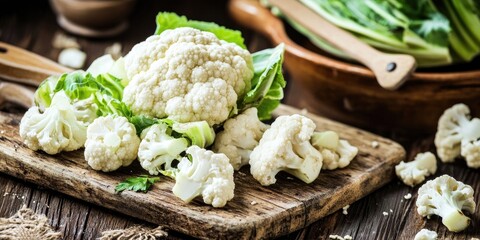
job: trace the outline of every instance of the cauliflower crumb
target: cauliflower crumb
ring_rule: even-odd
[[[86,53],[81,51],[81,50],[74,48],[66,48],[68,49],[63,49],[60,53],[58,57],[58,62],[63,65],[69,67],[76,69],[79,69],[83,67],[85,63],[85,61],[87,57]]]
[[[300,114],[306,116],[308,114],[308,110],[305,108],[303,108],[300,112]]]
[[[412,197],[411,193],[409,193],[405,195],[404,198],[404,199],[408,199],[407,200],[412,198]]]
[[[79,49],[80,47],[79,43],[77,42],[76,38],[68,36],[60,32],[57,32],[54,37],[52,42],[52,46],[55,48],[60,49],[71,48],[75,48]]]
[[[329,235],[329,239],[343,240],[345,239],[341,236],[337,235]]]
[[[392,209],[389,210],[391,214],[392,212],[393,214],[393,210]]]
[[[2,130],[1,129],[0,134],[4,134],[5,132],[6,131]]]
[[[383,214],[384,216],[388,216],[389,214],[389,213],[384,211]]]
[[[374,148],[378,148],[379,147],[379,143],[376,141],[372,141],[371,143],[371,147]]]
[[[254,205],[258,204],[257,203],[256,201],[253,201],[249,204]]]
[[[353,240],[353,237],[349,235],[345,235],[344,238],[344,240]]]
[[[105,50],[105,54],[109,54],[111,55],[113,59],[117,59],[121,57],[122,55],[122,47],[121,43],[117,42],[116,42],[110,46],[106,47]]]
[[[5,192],[3,196],[5,197],[6,196],[10,193],[9,192]]]
[[[348,210],[350,206],[351,205],[347,205],[342,208],[343,211],[341,212],[345,215],[348,215]]]

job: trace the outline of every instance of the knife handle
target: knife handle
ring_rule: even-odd
[[[63,66],[49,59],[28,51],[8,44],[0,41],[0,78],[1,78],[15,82],[34,86],[38,86],[43,80],[52,75],[56,75],[72,71],[72,69]]]

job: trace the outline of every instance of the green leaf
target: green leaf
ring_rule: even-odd
[[[157,27],[155,33],[155,34],[159,34],[166,30],[178,28],[183,27],[189,27],[213,33],[220,39],[229,42],[234,43],[243,48],[246,49],[242,35],[240,31],[236,30],[232,30],[224,27],[212,22],[206,22],[193,20],[189,20],[184,16],[180,16],[174,13],[164,12],[159,12],[156,18]]]
[[[135,115],[129,119],[130,123],[131,123],[135,126],[137,135],[139,135],[140,136],[143,130],[155,124],[159,123],[158,119],[152,118],[142,115]]]
[[[123,102],[119,100],[108,95],[98,92],[94,94],[94,102],[97,106],[97,116],[102,116],[113,115],[127,117],[125,118],[130,119],[133,115],[133,114],[129,107]]]
[[[35,92],[34,97],[34,101],[36,106],[43,110],[48,107],[49,107],[54,94],[54,90],[59,80],[60,76],[50,76],[41,83],[38,88]]]
[[[240,112],[251,107],[257,107],[258,111],[259,120],[266,120],[271,118],[271,114],[275,108],[279,105],[284,96],[283,89],[287,85],[282,73],[282,68],[284,49],[284,44],[281,44],[276,47],[271,49],[266,49],[252,54],[254,69],[254,76],[252,80],[252,88],[245,94],[244,98],[240,100],[239,106]]]
[[[154,183],[160,179],[159,177],[150,177],[146,175],[140,175],[142,176],[135,177],[131,177],[121,182],[115,187],[115,191],[116,193],[121,192],[125,190],[129,190],[137,192],[141,191],[145,193],[151,188]]]

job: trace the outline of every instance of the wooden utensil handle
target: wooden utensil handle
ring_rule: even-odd
[[[72,69],[62,66],[59,64],[46,58],[20,48],[8,44],[0,41],[0,77],[8,80],[33,86],[37,86],[46,78],[51,75],[57,75],[63,73],[72,71]]]
[[[17,104],[26,108],[28,108],[32,106],[34,99],[34,91],[24,86],[17,84],[12,83],[0,82],[0,105],[6,102],[9,102]]]
[[[303,5],[302,3],[297,0],[293,1],[275,0],[271,0],[271,3],[278,7],[281,11],[296,22],[305,27],[332,45],[345,53],[354,59],[372,69],[374,68],[372,59],[383,56],[383,53],[371,47],[367,44],[361,41],[351,34],[337,27],[326,20],[318,17],[317,13]],[[295,15],[290,15],[288,9],[295,9],[295,11],[301,11],[301,14]]]

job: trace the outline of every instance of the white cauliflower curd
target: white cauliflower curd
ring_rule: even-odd
[[[464,104],[456,104],[444,112],[440,118],[438,124],[438,129],[435,138],[435,143],[438,155],[442,162],[452,162],[460,155],[464,157],[468,166],[472,168],[480,168],[480,119],[476,118],[471,119],[469,107]]]
[[[313,182],[318,176],[322,168],[323,159],[321,153],[309,142],[316,127],[315,123],[309,118],[296,114],[289,116],[281,116],[276,119],[268,130],[266,130],[257,147],[251,152],[249,164],[251,165],[250,171],[254,178],[264,186],[272,185],[276,182],[276,174],[281,171],[287,172],[307,183]]]
[[[336,132],[332,131],[326,131],[322,132],[315,132],[312,136],[311,142],[314,147],[321,152],[323,159],[323,164],[322,169],[333,170],[339,168],[343,168],[349,165],[352,160],[354,159],[358,152],[358,148],[353,146],[346,140],[341,140]]]
[[[140,140],[136,133],[134,125],[128,122],[127,118],[108,115],[109,116],[96,118],[90,126],[89,124],[87,131],[87,137],[84,154],[86,160],[89,166],[96,170],[107,172],[116,170],[122,166],[129,166],[136,158]]]
[[[426,177],[436,173],[437,167],[435,155],[430,152],[421,153],[417,154],[414,160],[406,163],[403,161],[395,167],[396,175],[407,185],[412,187],[424,181]]]
[[[471,221],[469,217],[465,216],[462,210],[466,212],[473,213],[475,212],[476,205],[474,201],[474,191],[472,187],[454,179],[447,175],[443,175],[427,182],[419,188],[417,202],[416,200],[417,211],[422,217],[436,215],[440,216],[442,219],[442,223],[447,227],[449,231],[458,232],[467,228]]]
[[[227,157],[223,154],[218,154],[194,145],[185,150],[190,158],[184,157],[180,162],[174,175],[176,182],[172,190],[174,194],[185,202],[189,202],[197,196],[202,196],[205,204],[210,204],[214,207],[223,207],[230,200],[234,197],[234,190],[235,186],[233,177],[234,171]]]
[[[263,134],[268,128],[269,126],[258,119],[256,108],[250,108],[233,118],[228,119],[223,125],[224,130],[217,135],[213,147],[214,152],[224,153],[229,158],[230,162],[235,170],[239,170],[242,166],[247,165],[250,159],[250,155],[253,150],[258,144]]]
[[[162,118],[167,117],[180,122],[207,121],[211,126],[225,121],[236,106],[237,100],[250,88],[253,75],[253,67],[252,58],[249,52],[235,44],[219,40],[214,34],[187,27],[166,30],[159,35],[155,35],[136,45],[125,58],[126,75],[130,81],[124,91],[123,100],[132,110],[136,114],[142,114],[152,117]]]
[[[72,151],[83,147],[86,140],[86,136],[87,124],[77,119],[77,111],[74,106],[70,103],[70,99],[62,90],[54,95],[50,106],[43,112],[36,106],[30,108],[25,114],[20,123],[19,130],[24,143],[32,150],[42,150],[49,154],[56,154],[62,151]]]

